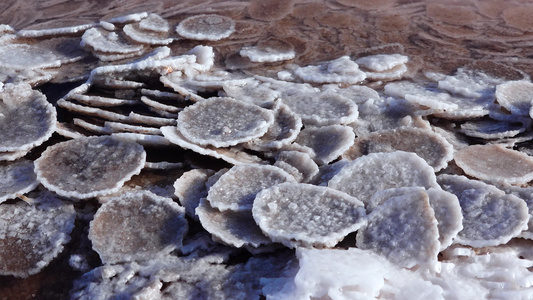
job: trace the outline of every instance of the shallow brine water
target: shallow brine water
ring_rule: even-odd
[[[103,299],[118,295],[143,299],[360,299],[527,299],[533,297],[533,229],[530,220],[533,205],[531,132],[533,96],[531,48],[533,41],[533,6],[526,1],[462,1],[342,0],[320,1],[7,1],[0,4],[0,170],[0,299]]]

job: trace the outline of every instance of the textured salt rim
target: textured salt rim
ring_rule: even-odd
[[[203,14],[201,15],[197,15],[187,18],[180,22],[178,26],[175,28],[177,33],[181,36],[185,38],[196,40],[217,41],[228,37],[235,32],[235,22],[233,19],[219,15],[213,14]],[[222,19],[230,23],[230,27],[223,32],[219,32],[218,35],[210,34],[199,32],[192,32],[187,29],[184,24],[186,22],[195,19],[205,18],[206,17],[217,17]]]
[[[128,24],[123,27],[124,33],[131,39],[136,42],[145,44],[154,45],[167,45],[174,42],[175,38],[168,38],[151,36],[156,34],[163,35],[165,34],[162,32],[149,32],[143,31],[133,24]]]
[[[43,152],[39,158],[35,160],[35,172],[39,181],[44,186],[49,190],[54,192],[61,196],[69,198],[80,199],[84,199],[107,195],[118,192],[125,182],[131,179],[134,175],[138,175],[143,168],[146,161],[146,151],[142,150],[140,158],[142,162],[134,169],[128,173],[111,188],[95,191],[88,193],[81,193],[74,191],[68,191],[62,190],[58,187],[48,181],[42,172],[40,165],[46,154],[54,150],[54,146],[50,146]],[[142,146],[139,144],[140,148]]]
[[[17,36],[25,38],[45,37],[56,36],[60,36],[72,34],[79,34],[84,31],[88,29],[92,28],[98,25],[98,23],[94,23],[90,24],[86,24],[74,26],[65,27],[48,29],[32,30],[21,30],[17,32]]]

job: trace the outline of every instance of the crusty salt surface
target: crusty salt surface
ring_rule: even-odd
[[[346,55],[334,60],[329,61],[317,66],[313,66],[299,67],[294,70],[295,75],[305,82],[318,83],[337,83],[356,84],[366,79],[366,76],[364,72],[360,70],[358,65]]]
[[[370,249],[386,257],[391,261],[403,267],[410,268],[417,266],[427,267],[433,269],[437,263],[437,255],[440,248],[438,227],[434,212],[429,203],[429,196],[421,189],[417,191],[412,191],[405,194],[391,197],[372,211],[367,218],[368,223],[359,230],[356,237],[357,248]]]
[[[294,151],[281,151],[277,156],[274,165],[280,167],[278,164],[284,165],[288,164],[290,166],[294,167],[298,173],[298,175],[291,174],[299,182],[308,182],[318,174],[319,170],[318,166],[311,158],[308,154],[304,152]]]
[[[244,144],[245,147],[257,151],[270,151],[279,149],[295,140],[300,132],[302,125],[301,118],[290,109],[287,105],[280,103],[279,107],[274,112],[274,122],[269,127],[266,133],[262,136],[256,139],[254,139]]]
[[[365,223],[365,212],[363,203],[356,198],[330,188],[300,183],[282,183],[263,190],[258,193],[253,203],[252,213],[255,220],[263,232],[273,240],[292,248],[299,246],[308,247],[333,247],[348,234],[357,230]]]
[[[487,145],[474,145],[463,148],[455,153],[454,158],[456,163],[466,174],[483,180],[492,181],[507,182],[513,184],[525,184],[533,179],[533,158],[524,153],[514,150],[505,148],[504,146],[495,144],[489,144]]]
[[[164,33],[169,31],[170,27],[167,21],[159,15],[154,13],[149,13],[151,14],[148,14],[147,18],[142,19],[139,23],[139,28],[144,30]]]
[[[204,101],[198,102],[186,108],[178,114],[178,129],[183,136],[192,142],[199,145],[211,145],[217,147],[222,147],[233,146],[239,143],[246,142],[263,135],[267,132],[268,128],[274,121],[274,116],[271,111],[261,108],[255,105],[243,102],[230,98],[211,98]]]
[[[109,194],[115,192],[128,180],[134,175],[139,173],[145,164],[146,153],[141,145],[133,142],[127,142],[111,136],[103,136],[101,137],[86,137],[59,143],[47,148],[35,162],[35,170],[39,181],[48,189],[62,196],[82,199]]]
[[[49,50],[25,44],[8,44],[6,45],[0,45],[0,67],[10,69],[24,70],[27,69],[31,70],[36,69],[60,67],[61,63],[59,58]]]
[[[178,198],[181,205],[183,205],[188,216],[197,221],[199,221],[198,217],[195,212],[196,207],[198,207],[201,198],[207,197],[207,189],[205,185],[209,177],[213,175],[215,171],[207,169],[194,169],[184,173],[175,181],[174,185],[175,194]]]
[[[195,209],[203,228],[213,235],[214,239],[234,247],[240,248],[246,245],[254,247],[271,244],[272,242],[269,238],[264,235],[253,219],[252,214],[250,210],[243,210],[239,211],[229,210],[221,211],[211,206],[209,201],[202,199],[199,206]]]
[[[357,64],[375,72],[383,72],[405,64],[410,60],[407,56],[399,54],[377,54],[379,55],[374,55],[362,57],[355,60]]]
[[[265,108],[271,108],[277,105],[274,102],[280,97],[280,92],[273,89],[266,83],[261,83],[254,79],[242,79],[227,81],[222,80],[222,86],[225,96],[232,97],[236,99],[252,103]]]
[[[253,62],[275,62],[279,61],[288,60],[295,58],[296,54],[292,45],[282,40],[270,38],[265,40],[260,40],[256,46],[247,46],[242,48],[239,52],[241,56],[249,58]]]
[[[81,45],[84,47],[89,47],[95,51],[107,53],[121,54],[125,54],[136,53],[145,49],[143,45],[135,45],[131,44],[126,40],[114,32],[110,32],[100,29],[95,28],[91,28],[84,33],[82,37]]]
[[[222,210],[232,210],[236,211],[251,210],[256,194],[262,190],[271,186],[285,182],[294,182],[294,178],[283,170],[275,166],[255,164],[243,164],[232,167],[229,171],[222,175],[214,185],[209,188],[207,199],[212,207]]]
[[[176,126],[165,126],[161,127],[161,131],[166,139],[172,143],[177,145],[185,149],[188,149],[203,155],[206,155],[221,159],[229,163],[237,165],[237,164],[250,163],[261,163],[262,161],[259,157],[249,154],[235,147],[229,148],[216,148],[212,146],[200,146],[186,139],[178,130]]]
[[[292,111],[301,117],[304,125],[313,125],[320,126],[336,124],[347,124],[357,120],[358,114],[357,105],[353,102],[343,96],[331,92],[311,93],[305,91],[303,92],[298,92],[291,95],[283,95],[282,102],[289,106]]]
[[[31,191],[39,184],[35,174],[33,161],[23,159],[12,162],[4,162],[0,163],[0,204],[6,200],[15,198],[19,195],[21,195]]]
[[[475,137],[485,139],[499,139],[509,137],[513,137],[525,131],[531,124],[531,120],[529,118],[523,121],[519,119],[514,120],[513,123],[504,121],[499,121],[490,119],[488,120],[470,120],[460,124],[459,132],[471,137]]]
[[[0,132],[2,136],[0,140],[0,152],[16,152],[25,151],[37,146],[49,139],[55,130],[57,119],[57,114],[55,108],[47,100],[45,95],[38,91],[32,90],[31,86],[27,84],[14,84],[6,83],[0,94]]]
[[[189,39],[198,40],[202,40],[217,41],[229,37],[235,30],[235,22],[230,18],[224,16],[212,14],[205,15],[198,15],[187,18],[180,22],[175,31],[181,36]]]
[[[151,45],[167,45],[173,42],[175,40],[172,38],[168,38],[168,34],[140,29],[140,24],[128,24],[123,27],[124,33],[131,39],[136,42]]]
[[[495,93],[496,97],[496,101],[502,106],[508,110],[514,115],[521,116],[528,116],[532,106],[533,96],[532,97],[533,89],[533,83],[526,81],[510,81],[497,85]]]
[[[458,234],[454,241],[456,243],[476,247],[494,246],[506,243],[512,238],[518,236],[523,230],[527,229],[527,225],[529,218],[528,208],[525,201],[513,195],[507,195],[502,191],[495,187],[476,180],[472,180],[463,176],[442,174],[437,178],[439,183],[443,189],[454,194],[458,197],[460,203],[463,216],[463,228]]]
[[[76,213],[73,206],[59,200],[50,193],[41,192],[31,199],[32,205],[21,201],[14,204],[0,204],[0,275],[12,275],[18,277],[25,277],[37,273],[49,264],[63,249],[63,245],[70,241],[70,233],[74,227]]]
[[[158,255],[167,254],[182,245],[182,240],[188,230],[188,223],[184,216],[185,209],[169,198],[161,197],[147,191],[138,192],[126,193],[109,200],[99,208],[90,224],[89,235],[93,248],[97,252],[104,263],[112,263],[136,260],[152,259]]]
[[[351,162],[339,171],[328,183],[329,187],[345,192],[359,199],[367,204],[374,193],[384,189],[400,187],[419,186],[424,187],[427,189],[432,187],[439,188],[433,168],[425,161],[416,154],[402,151],[397,151],[388,153],[372,153],[357,159]]]
[[[355,134],[351,128],[347,126],[337,125],[328,125],[330,126],[316,127],[307,127],[302,130],[293,144],[286,147],[288,150],[292,149],[301,150],[308,153],[311,157],[318,165],[327,164],[336,159],[340,156],[352,146],[355,138]]]
[[[432,131],[416,128],[411,128],[405,127],[392,130],[383,130],[364,135],[356,138],[353,146],[343,154],[343,158],[352,160],[364,155],[377,152],[392,152],[398,150],[415,153],[424,159],[431,166],[437,171],[442,170],[453,157],[453,146],[441,136]]]
[[[346,250],[336,249],[311,249],[299,248],[296,252],[299,263],[299,268],[298,272],[292,281],[288,281],[285,287],[267,295],[267,299],[319,299],[323,298],[332,299],[381,299],[379,298],[422,300],[426,299],[443,300],[441,288],[424,279],[418,274],[402,268],[392,263],[382,256],[367,250],[352,248]]]

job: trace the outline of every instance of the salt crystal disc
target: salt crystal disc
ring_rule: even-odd
[[[95,28],[86,30],[82,37],[82,46],[89,46],[95,51],[107,53],[118,54],[126,54],[137,53],[144,50],[144,45],[133,45],[123,38],[114,32],[108,32],[104,30]]]
[[[21,195],[31,191],[39,184],[35,175],[33,162],[28,160],[19,160],[12,162],[6,162],[0,163],[0,203],[1,203],[8,199],[13,199],[17,197],[17,195]]]
[[[146,153],[141,145],[131,142],[126,142],[120,139],[108,136],[81,138],[59,143],[49,147],[43,152],[40,158],[35,161],[35,166],[37,177],[46,188],[63,196],[83,199],[108,194],[115,192],[128,180],[134,175],[139,173],[145,163]]]
[[[34,46],[23,44],[9,44],[0,46],[0,67],[10,69],[38,69],[59,67],[61,63],[60,59],[54,54],[50,50],[44,49]]]
[[[164,33],[169,31],[170,29],[168,22],[163,18],[157,14],[153,13],[149,13],[147,18],[142,19],[139,23],[139,28],[144,30],[149,31]]]
[[[492,144],[490,145],[474,145],[463,148],[455,153],[454,158],[457,165],[467,174],[476,178],[489,181],[496,181],[505,182],[513,184],[525,184],[533,179],[533,158],[524,153],[512,149],[508,149],[500,145]]]
[[[99,253],[100,257],[104,263],[112,263],[136,260],[152,259],[159,255],[167,254],[182,245],[182,240],[188,230],[188,223],[184,216],[185,214],[184,208],[175,203],[172,199],[158,196],[148,191],[142,191],[123,194],[107,201],[99,208],[90,224],[89,235],[94,250]]]
[[[309,153],[311,157],[318,165],[327,164],[341,156],[344,152],[350,148],[354,141],[355,135],[351,128],[347,126],[337,125],[329,125],[331,126],[315,127],[307,127],[302,130],[295,141],[295,144],[288,146],[289,149],[293,148],[297,150],[302,150]]]
[[[275,167],[279,163],[284,163],[295,168],[298,173],[298,176],[294,176],[299,178],[298,182],[307,182],[313,178],[318,174],[319,170],[318,166],[311,158],[307,153],[296,151],[281,151],[276,158]]]
[[[295,75],[306,82],[317,83],[335,83],[356,84],[366,79],[366,76],[364,72],[360,70],[357,64],[347,56],[344,56],[334,60],[329,61],[317,66],[312,66],[300,67],[294,70]]]
[[[205,198],[207,195],[207,189],[205,185],[209,177],[213,175],[214,171],[206,169],[194,169],[184,173],[175,181],[174,185],[175,194],[178,198],[181,205],[185,207],[185,211],[189,217],[199,221],[198,217],[195,212],[195,210],[199,205],[201,198]]]
[[[532,106],[533,96],[532,97],[533,89],[533,83],[526,81],[509,81],[496,86],[495,96],[496,94],[496,101],[502,106],[508,110],[514,115],[521,116],[529,116],[529,112]]]
[[[363,66],[368,69],[375,72],[382,72],[387,71],[399,66],[407,63],[409,59],[407,56],[399,54],[379,54],[377,55],[366,56],[360,58],[355,61],[358,65]]]
[[[268,165],[250,164],[243,164],[232,167],[229,171],[222,175],[218,181],[209,189],[207,199],[212,207],[222,210],[230,210],[239,211],[252,209],[253,202],[258,192],[271,186],[285,182],[294,182],[294,178],[280,168]]]
[[[176,28],[176,32],[180,35],[186,38],[196,40],[202,40],[217,41],[229,37],[235,30],[235,21],[227,17],[219,15],[210,14],[208,15],[198,15],[187,18],[179,23],[179,24]]]
[[[198,102],[186,108],[178,114],[178,129],[182,135],[192,142],[199,145],[211,145],[217,147],[222,147],[233,146],[239,143],[246,142],[263,135],[267,132],[268,128],[274,121],[274,116],[272,112],[252,104],[246,103],[230,98],[211,98],[207,100]]]
[[[279,242],[291,248],[296,246],[313,247],[332,247],[350,233],[355,231],[363,225],[366,216],[363,203],[356,198],[330,188],[300,183],[283,183],[263,190],[258,194],[253,203],[252,213],[255,220],[264,233],[274,241]]]
[[[493,186],[475,180],[471,180],[463,176],[451,175],[444,174],[438,177],[438,181],[443,189],[456,195],[459,200],[463,216],[463,228],[458,234],[454,242],[474,247],[479,247],[494,246],[506,243],[512,238],[518,236],[522,231],[526,229],[529,218],[528,208],[525,201],[513,195],[507,195],[502,191]]]
[[[386,189],[400,187],[418,186],[429,188],[433,187],[438,188],[434,171],[424,160],[414,153],[398,151],[387,153],[373,153],[359,158],[351,162],[338,172],[328,183],[329,187],[345,192],[359,199],[367,204],[374,193]]]

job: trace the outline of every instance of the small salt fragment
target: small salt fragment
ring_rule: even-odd
[[[104,29],[108,31],[112,31],[116,30],[116,26],[113,23],[101,20],[102,21],[99,21],[98,25]]]
[[[211,14],[207,15],[198,15],[187,18],[180,22],[175,31],[180,35],[186,38],[196,40],[202,40],[217,41],[229,37],[235,30],[235,22],[230,18],[220,15]]]
[[[228,210],[238,211],[251,210],[255,198],[258,192],[271,186],[285,182],[294,182],[294,178],[283,170],[274,166],[254,164],[243,164],[232,167],[229,171],[222,175],[214,185],[209,188],[207,199],[212,207],[223,211]]]
[[[55,108],[47,100],[46,96],[40,92],[32,89],[30,85],[26,84],[16,84],[6,83],[0,95],[0,128],[0,132],[2,136],[0,140],[0,152],[15,152],[26,151],[40,145],[50,138],[55,130],[57,120],[57,114]]]
[[[206,169],[194,169],[184,173],[174,183],[175,194],[178,198],[180,203],[185,209],[188,216],[197,221],[199,221],[199,219],[195,212],[195,210],[199,205],[201,199],[207,197],[207,189],[205,185],[209,177],[213,175],[214,171]]]
[[[312,159],[319,165],[327,164],[338,158],[340,156],[352,146],[355,138],[355,134],[351,128],[347,126],[337,125],[329,125],[331,126],[315,127],[307,127],[302,130],[293,144],[285,147],[288,150],[297,150],[309,153]]]
[[[72,205],[59,200],[50,193],[42,192],[32,197],[33,205],[20,201],[14,204],[0,204],[0,275],[10,275],[24,278],[39,272],[64,250],[64,246],[70,239],[70,234],[74,227],[74,221],[76,217],[76,213]]]
[[[383,152],[392,152],[398,150],[415,153],[425,160],[431,166],[437,171],[445,168],[448,162],[453,159],[453,146],[449,143],[441,136],[429,130],[405,127],[392,130],[386,130],[378,131],[365,135],[356,138],[353,146],[343,154],[343,158],[353,160],[357,158],[370,153]]]
[[[221,211],[211,206],[209,201],[202,199],[196,211],[202,225],[206,230],[212,234],[214,239],[234,247],[240,248],[246,245],[254,247],[271,244],[272,242],[269,238],[265,236],[255,222],[249,210],[237,211],[229,210]]]
[[[383,72],[405,64],[410,60],[407,56],[399,54],[377,54],[379,55],[374,55],[362,57],[355,60],[357,64],[375,72]]]
[[[294,70],[294,73],[297,77],[306,82],[317,83],[337,83],[356,84],[366,79],[366,76],[364,72],[360,70],[357,64],[347,56],[343,56],[339,58],[322,64],[318,66],[312,66],[300,67]]]
[[[343,96],[331,92],[311,93],[307,92],[298,92],[291,95],[283,95],[282,100],[283,103],[289,106],[292,111],[301,117],[304,125],[311,125],[320,126],[338,124],[348,124],[357,120],[358,114],[358,109],[356,104]]]
[[[382,204],[376,207],[368,216],[368,223],[358,231],[356,239],[357,247],[363,249],[370,249],[386,257],[391,261],[402,267],[409,268],[420,266],[434,269],[437,263],[437,257],[440,247],[438,230],[434,212],[429,203],[429,198],[425,190],[421,189],[401,195],[391,197]]]
[[[0,163],[0,203],[1,203],[9,199],[13,199],[17,197],[17,195],[21,195],[31,191],[36,188],[39,183],[34,172],[34,165],[32,161],[26,160],[19,160],[12,162],[4,162]]]
[[[307,153],[296,151],[282,151],[277,155],[275,164],[273,165],[276,166],[281,163],[287,164],[295,168],[298,173],[299,182],[307,182],[316,176],[319,172],[319,167],[311,158]]]
[[[519,235],[523,230],[527,229],[527,224],[529,219],[528,208],[525,201],[512,195],[507,195],[502,191],[495,187],[476,180],[471,180],[463,176],[449,175],[444,175],[438,176],[438,182],[444,190],[453,193],[458,197],[463,216],[463,228],[458,234],[453,242],[478,248],[479,247],[493,246],[507,243],[510,239]]]
[[[138,143],[126,142],[114,137],[95,137],[81,138],[56,144],[47,148],[35,162],[35,170],[39,181],[48,189],[62,196],[83,199],[108,194],[115,192],[129,179],[134,175],[139,173],[145,163],[146,153]]]
[[[258,193],[253,203],[252,213],[255,220],[263,232],[273,240],[292,248],[297,246],[310,247],[333,247],[348,234],[357,230],[365,223],[365,212],[363,203],[356,198],[330,188],[300,183],[282,183],[263,190]],[[272,210],[272,203],[276,204],[276,208]]]
[[[178,114],[178,129],[182,135],[192,142],[201,145],[211,145],[217,147],[222,147],[233,146],[239,143],[246,142],[263,135],[267,132],[268,128],[274,121],[274,117],[272,112],[254,105],[246,103],[230,98],[211,98],[204,101],[198,102],[186,108]]]
[[[144,191],[140,192],[127,193],[109,200],[99,208],[90,224],[89,235],[94,250],[99,253],[100,257],[104,263],[112,263],[136,260],[145,260],[169,253],[182,245],[182,240],[188,230],[188,225],[184,215],[184,208],[175,203],[172,199],[158,196],[150,192]]]
[[[531,110],[532,106],[533,97],[531,95],[533,92],[533,83],[526,81],[509,81],[504,83],[503,83],[496,86],[495,96],[498,103],[509,111],[514,115],[519,116],[529,116],[529,111]]]
[[[439,188],[433,168],[425,161],[416,154],[402,151],[396,151],[388,153],[372,153],[357,159],[351,162],[339,171],[328,183],[329,187],[345,192],[361,200],[365,205],[369,203],[370,199],[376,192],[391,188],[417,186],[424,187],[428,189],[432,187]]]
[[[292,45],[284,41],[277,39],[270,38],[266,40],[262,40],[258,42],[257,46],[250,46],[244,47],[238,52],[241,56],[249,58],[253,62],[274,62],[288,60],[295,58],[296,54]]]
[[[504,146],[492,144],[493,145],[474,145],[463,148],[455,153],[454,158],[457,165],[467,174],[476,178],[489,181],[504,182],[515,184],[526,184],[533,179],[533,158],[525,154],[515,150],[505,148]]]

